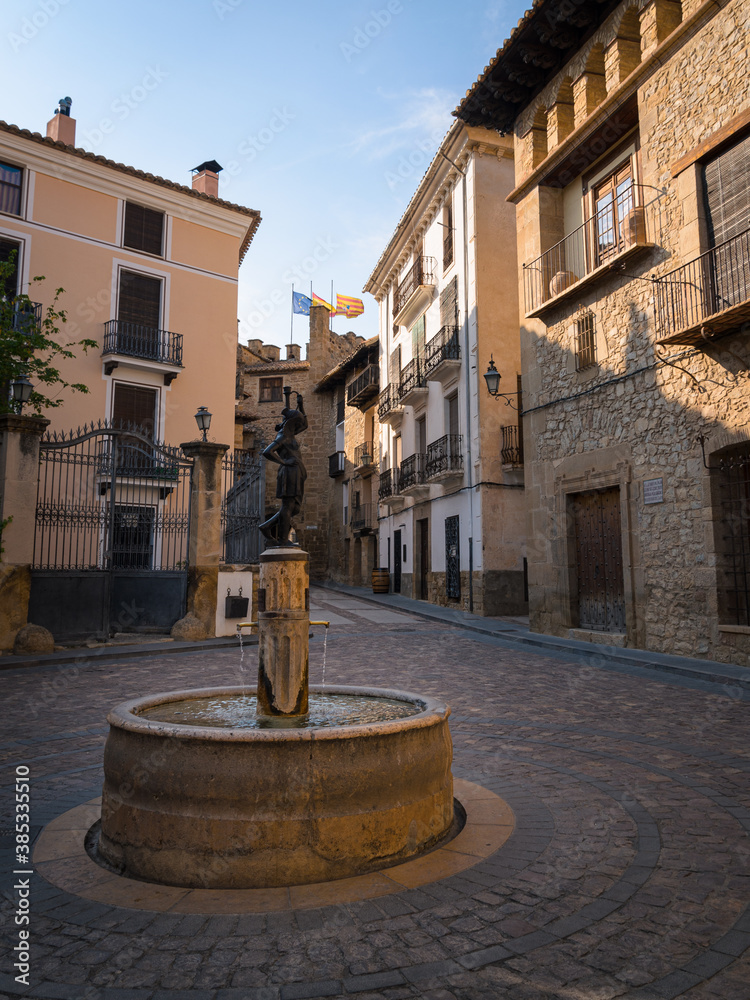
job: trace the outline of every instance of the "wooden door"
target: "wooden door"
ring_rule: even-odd
[[[418,536],[419,568],[419,598],[422,600],[428,600],[428,565],[429,557],[428,534],[428,518],[417,520]]]
[[[626,626],[625,611],[619,486],[606,489],[577,494],[572,499],[575,533],[579,627],[598,631],[623,632]]]
[[[394,560],[393,589],[394,593],[401,593],[401,570],[402,564],[401,531],[397,529],[394,533],[394,548],[393,552]]]

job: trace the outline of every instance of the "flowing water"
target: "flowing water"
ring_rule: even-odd
[[[310,692],[308,716],[278,719],[256,718],[256,695],[235,695],[188,699],[164,703],[140,712],[139,716],[150,721],[171,723],[179,725],[250,729],[273,728],[321,728],[365,724],[409,717],[423,710],[423,705],[404,701],[360,695],[330,694]]]

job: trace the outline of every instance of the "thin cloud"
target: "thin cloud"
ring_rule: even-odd
[[[452,124],[451,112],[457,103],[456,94],[443,90],[430,88],[405,94],[387,93],[379,90],[379,95],[388,105],[386,120],[388,124],[371,127],[353,137],[345,146],[351,156],[363,156],[370,161],[382,160],[405,148],[412,146],[416,140],[428,137],[442,136]],[[390,107],[397,103],[402,113],[394,117]]]

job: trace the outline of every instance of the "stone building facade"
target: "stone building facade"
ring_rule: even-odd
[[[316,386],[315,392],[323,401],[323,410],[328,412],[328,474],[330,482],[330,497],[328,529],[328,578],[356,586],[369,585],[373,568],[378,567],[378,463],[379,429],[377,406],[380,384],[379,344],[376,336],[363,343],[328,373]]]
[[[750,516],[747,509],[750,457],[747,320],[750,316],[750,80],[747,76],[749,3],[658,0],[583,8],[542,0],[524,18],[456,112],[463,120],[515,135],[516,177],[510,200],[516,205],[520,280],[531,629],[535,631],[750,665]]]
[[[526,612],[523,477],[523,443],[519,433],[517,385],[520,366],[514,208],[503,200],[514,184],[512,140],[457,122],[450,128],[364,288],[378,300],[381,380],[378,414],[380,422],[379,523],[380,565],[389,569],[393,591],[444,606],[458,606],[479,614],[521,614]],[[489,395],[482,376],[492,359],[501,377],[501,387],[511,405]]]

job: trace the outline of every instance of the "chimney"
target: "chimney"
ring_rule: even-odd
[[[218,199],[219,185],[218,174],[223,168],[214,160],[210,161],[206,161],[193,169],[192,188],[195,190]]]
[[[286,346],[287,360],[299,361],[301,357],[301,346],[294,344],[290,344]]]
[[[267,360],[272,362],[276,362],[280,360],[280,347],[273,345],[264,345],[263,350]]]
[[[75,144],[76,120],[69,116],[72,100],[69,96],[61,99],[52,119],[47,124],[46,136],[74,147]]]
[[[259,356],[262,356],[262,347],[263,347],[261,339],[249,339],[247,342],[247,348],[253,353]]]

